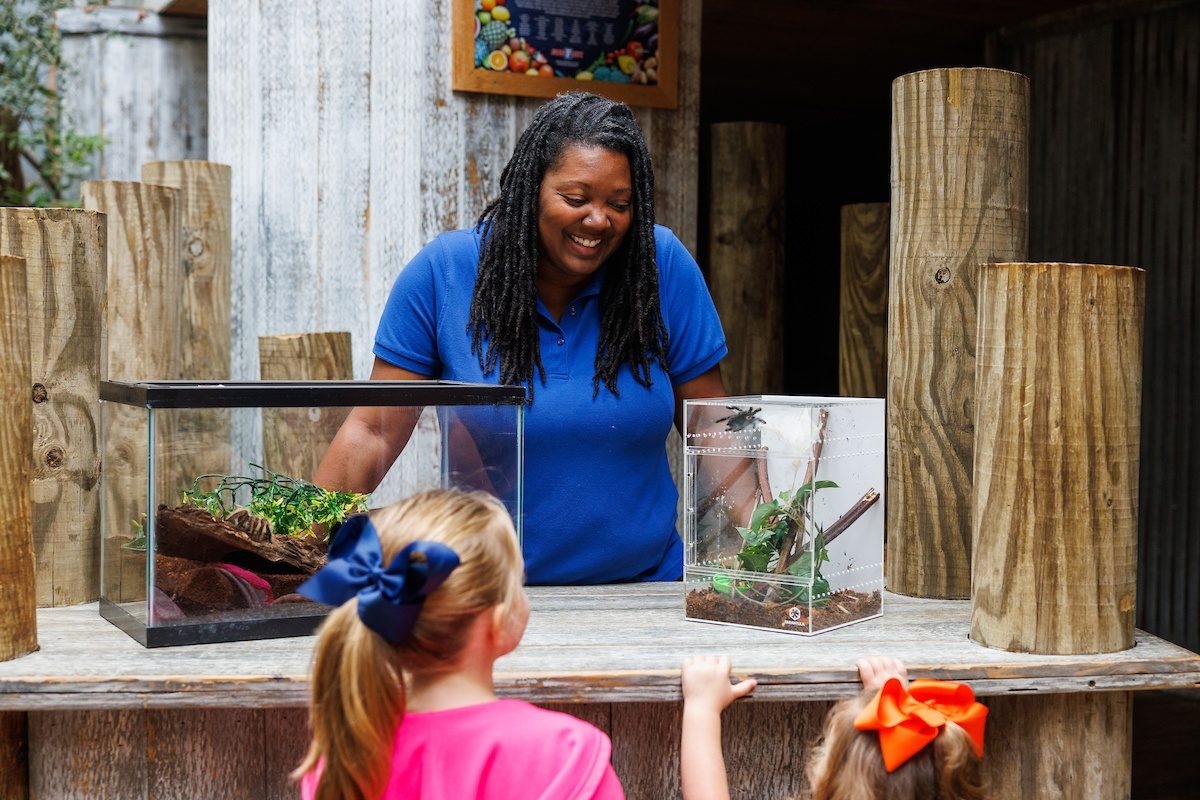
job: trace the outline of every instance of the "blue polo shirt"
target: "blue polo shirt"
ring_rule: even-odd
[[[664,444],[675,414],[673,386],[694,379],[716,365],[727,352],[723,331],[696,261],[668,228],[654,227],[662,313],[668,333],[668,375],[655,363],[650,387],[639,385],[626,363],[618,373],[619,398],[603,387],[593,398],[594,362],[601,324],[599,296],[604,270],[594,275],[556,322],[539,299],[537,317],[546,383],[535,377],[533,402],[526,409],[523,532],[527,579],[530,584],[593,584],[629,581],[677,580],[682,574],[682,544],[675,530],[677,491],[669,471]],[[445,380],[497,383],[498,369],[485,376],[471,350],[467,324],[481,247],[478,229],[445,232],[420,251],[397,278],[380,321],[373,353],[400,368]],[[475,437],[486,464],[487,438],[485,433]]]

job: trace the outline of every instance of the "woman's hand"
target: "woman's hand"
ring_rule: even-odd
[[[757,686],[755,678],[749,678],[736,684],[730,684],[731,662],[729,656],[696,656],[685,660],[682,670],[682,685],[685,709],[692,707],[711,711],[718,713],[731,704],[734,700],[747,695]]]
[[[894,677],[898,678],[905,688],[908,684],[908,678],[906,668],[901,660],[889,657],[876,656],[857,660],[856,664],[864,689],[869,692],[876,691],[881,688],[888,679]]]

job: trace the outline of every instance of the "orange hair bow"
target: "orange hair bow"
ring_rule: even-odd
[[[943,726],[950,720],[963,728],[970,738],[976,755],[983,756],[983,741],[987,707],[975,701],[972,688],[960,683],[931,680],[915,680],[906,690],[898,678],[889,678],[854,721],[857,730],[878,730],[886,770],[891,773],[936,738]]]

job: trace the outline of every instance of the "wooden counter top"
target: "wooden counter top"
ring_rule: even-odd
[[[858,691],[854,660],[863,655],[893,655],[907,662],[913,675],[970,681],[979,695],[1129,690],[1200,686],[1200,656],[1138,630],[1136,647],[1124,652],[1092,656],[1047,656],[1016,654],[981,647],[968,640],[969,602],[924,600],[886,594],[884,617],[809,637],[683,620],[681,583],[583,587],[532,587],[532,619],[520,649],[497,663],[497,687],[501,694],[537,702],[678,701],[678,667],[685,655],[705,653],[731,654],[736,671],[759,678],[756,699],[798,701],[835,699]],[[0,709],[47,709],[300,706],[306,702],[312,637],[152,649],[145,649],[98,615],[95,603],[75,607],[38,610],[40,652],[0,664]]]

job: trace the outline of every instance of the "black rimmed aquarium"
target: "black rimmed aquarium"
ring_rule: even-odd
[[[283,637],[310,634],[330,609],[297,595],[295,589],[325,562],[326,538],[349,515],[384,506],[427,489],[452,488],[487,491],[503,501],[521,532],[524,388],[436,381],[390,382],[106,382],[101,383],[102,491],[101,615],[147,647]],[[377,422],[401,450],[394,463],[366,465],[385,477],[371,495],[328,490],[313,483],[313,474],[354,407],[389,409]]]

